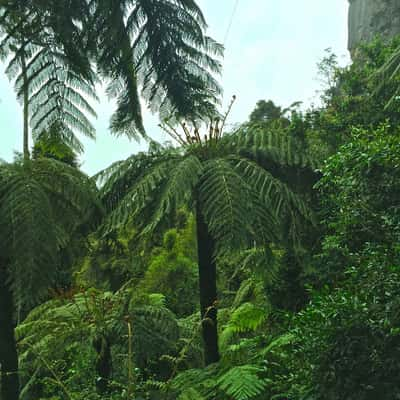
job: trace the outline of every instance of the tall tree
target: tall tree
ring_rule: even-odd
[[[223,136],[217,123],[211,126],[209,133],[202,139],[197,129],[191,130],[183,124],[184,134],[180,135],[175,129],[169,133],[182,144],[177,148],[156,148],[116,163],[98,175],[99,181],[103,183],[102,194],[105,203],[111,213],[107,225],[110,230],[132,219],[143,228],[143,233],[150,233],[167,221],[174,211],[184,205],[190,205],[196,216],[200,299],[205,364],[209,364],[219,360],[217,325],[216,257],[232,250],[256,245],[265,246],[272,241],[276,242],[282,239],[281,221],[291,219],[292,234],[295,234],[299,216],[309,217],[308,209],[302,200],[283,182],[261,166],[268,161],[269,166],[306,166],[310,164],[304,155],[293,153],[292,141],[279,135],[270,134],[266,130],[242,131]]]
[[[47,295],[55,274],[59,250],[67,244],[70,237],[82,221],[88,220],[91,208],[96,202],[96,187],[88,178],[75,168],[51,159],[41,159],[32,161],[25,159],[11,164],[4,163],[0,165],[0,320],[1,324],[0,337],[1,391],[2,399],[17,400],[19,391],[18,378],[18,362],[14,331],[14,325],[24,307],[28,307]]]
[[[256,104],[255,108],[250,115],[249,120],[250,123],[265,122],[270,122],[278,120],[283,117],[283,112],[281,107],[276,105],[272,100],[264,101],[266,100],[259,100]]]
[[[61,0],[56,2],[36,0],[5,0],[1,9],[0,25],[11,38],[20,30],[22,20],[28,20],[26,36],[29,42],[45,46],[51,44],[61,50],[71,69],[87,80],[91,77],[91,62],[96,64],[101,77],[107,84],[107,94],[117,99],[117,109],[111,119],[111,128],[118,133],[124,133],[131,137],[145,136],[139,97],[140,94],[152,111],[160,111],[162,115],[171,113],[186,117],[202,117],[215,114],[215,108],[221,89],[214,77],[222,69],[219,60],[224,48],[205,34],[206,24],[202,13],[194,0],[118,0]]]
[[[94,89],[95,75],[91,70],[88,78],[70,64],[62,48],[49,36],[44,35],[42,31],[34,35],[31,26],[37,19],[35,14],[27,12],[23,15],[4,11],[0,15],[0,59],[7,62],[6,74],[10,80],[14,82],[17,98],[23,107],[23,151],[25,159],[29,158],[29,124],[34,138],[44,131],[50,131],[56,123],[59,127],[59,133],[65,142],[77,151],[82,151],[82,146],[76,134],[78,132],[93,138],[96,134],[88,116],[96,117],[96,113],[87,99],[96,99],[96,94]]]

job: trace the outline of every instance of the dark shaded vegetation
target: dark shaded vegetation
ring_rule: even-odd
[[[399,39],[385,45],[378,39],[359,50],[360,58],[347,68],[340,68],[331,54],[319,65],[328,82],[319,108],[302,111],[297,102],[286,109],[261,99],[247,120],[231,133],[223,130],[224,116],[216,115],[216,86],[211,74],[220,68],[213,57],[220,47],[203,35],[204,21],[194,1],[153,1],[119,2],[94,2],[85,15],[85,2],[75,1],[79,16],[73,9],[53,10],[53,2],[32,1],[29,13],[24,2],[6,2],[0,14],[3,37],[0,54],[21,59],[9,68],[19,97],[26,104],[24,118],[34,134],[34,147],[24,140],[26,152],[12,163],[0,163],[0,352],[2,400],[119,400],[126,399],[233,400],[348,400],[398,400],[400,365],[400,151],[398,75],[389,73],[397,59]],[[61,80],[51,92],[57,99],[60,88],[70,83],[93,90],[90,69],[95,63],[102,75],[113,79],[109,90],[118,97],[118,108],[111,123],[115,130],[144,135],[137,102],[139,86],[146,99],[160,111],[164,127],[176,140],[177,146],[150,143],[148,151],[133,155],[90,178],[79,171],[77,133],[91,133],[89,120],[82,119],[91,106],[71,90],[63,101],[48,109],[38,94],[52,79]],[[34,57],[46,61],[39,70],[45,71],[50,64],[66,63],[77,80],[58,74],[42,81]],[[59,56],[51,60],[41,52],[50,41]],[[31,33],[32,21],[45,31]],[[162,35],[175,36],[175,42],[161,40]],[[130,43],[133,31],[139,35],[139,41]],[[62,118],[68,112],[79,122]],[[82,45],[72,46],[68,34]],[[167,26],[162,15],[174,18]],[[149,76],[138,77],[149,67]],[[200,118],[208,128],[202,132]],[[33,38],[29,46],[24,39]]]

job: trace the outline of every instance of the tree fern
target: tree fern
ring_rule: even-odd
[[[80,222],[79,219],[87,217],[90,209],[96,201],[96,190],[92,183],[85,176],[75,169],[53,160],[39,160],[30,162],[0,165],[0,224],[2,228],[0,232],[2,252],[10,262],[6,277],[14,293],[15,298],[20,304],[31,303],[45,294],[53,278],[54,266],[57,262],[58,249],[66,244],[68,237]]]
[[[214,275],[216,258],[232,250],[242,251],[252,247],[267,248],[270,243],[295,241],[299,224],[312,220],[312,215],[303,198],[292,190],[282,179],[258,163],[257,152],[263,151],[262,164],[267,156],[275,166],[296,166],[313,168],[313,163],[306,157],[292,157],[288,150],[292,145],[289,138],[275,139],[264,132],[238,132],[223,137],[216,131],[203,141],[196,129],[192,140],[186,126],[180,142],[185,144],[177,148],[163,148],[128,158],[125,162],[119,162],[98,175],[99,183],[104,182],[101,191],[110,212],[106,229],[113,229],[132,220],[145,232],[152,232],[165,221],[170,214],[185,203],[192,207],[197,219],[197,242],[198,246],[201,311],[204,324],[211,323],[214,330],[216,326],[215,310],[216,294]],[[291,238],[283,236],[283,226],[290,220]]]
[[[215,77],[221,70],[220,60],[224,48],[207,36],[205,19],[195,1],[179,0],[148,1],[144,0],[80,0],[51,2],[18,0],[11,0],[1,4],[0,27],[5,33],[6,38],[13,37],[19,32],[23,32],[25,37],[22,43],[39,45],[43,49],[50,45],[62,50],[66,62],[78,75],[86,80],[91,78],[90,68],[93,61],[107,87],[107,95],[117,99],[117,108],[111,119],[111,129],[118,134],[124,133],[131,137],[145,136],[140,103],[140,94],[152,111],[160,112],[163,117],[172,114],[177,118],[184,117],[194,119],[215,115],[221,89]]]
[[[88,117],[96,117],[96,113],[86,98],[97,99],[94,87],[95,77],[93,72],[89,80],[80,75],[71,68],[69,61],[61,50],[53,45],[40,46],[27,42],[19,32],[14,35],[4,34],[0,43],[0,51],[1,59],[8,62],[6,72],[9,79],[14,82],[17,98],[29,111],[30,124],[34,138],[44,131],[49,131],[55,123],[59,125],[59,130],[64,140],[76,150],[82,151],[82,146],[76,134],[80,133],[93,138],[95,134],[93,126]],[[25,24],[29,23],[29,14],[21,18],[26,18]]]
[[[36,280],[40,273],[40,280],[45,283],[41,288],[45,288],[47,283],[51,282],[51,268],[42,269],[44,265],[56,265],[57,248],[60,243],[56,239],[60,236],[55,233],[55,222],[52,215],[52,207],[46,194],[39,182],[30,179],[28,174],[17,174],[3,181],[1,200],[0,218],[4,225],[8,227],[7,231],[3,231],[1,237],[5,249],[11,249],[7,253],[13,260],[13,266],[8,277],[16,299],[22,302],[32,301],[32,294],[26,289],[32,286],[31,282]]]
[[[49,159],[29,160],[28,151],[25,147],[24,160],[17,160],[12,164],[0,163],[0,280],[1,284],[0,297],[0,318],[2,322],[2,335],[0,342],[0,361],[2,365],[2,375],[1,390],[2,396],[12,400],[17,400],[19,393],[18,375],[14,372],[19,368],[14,333],[15,316],[18,322],[23,312],[41,299],[46,297],[55,280],[60,252],[68,243],[79,226],[89,220],[93,209],[100,208],[97,202],[97,190],[94,184],[78,170],[63,163]]]

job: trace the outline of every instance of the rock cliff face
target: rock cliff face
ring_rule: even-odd
[[[349,24],[349,35],[348,48],[353,55],[356,48],[361,42],[367,42],[374,38],[378,34],[385,38],[389,39],[394,36],[400,34],[400,0],[350,0],[348,26]]]

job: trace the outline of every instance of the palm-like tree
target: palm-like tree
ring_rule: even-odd
[[[205,34],[206,25],[204,17],[194,0],[61,0],[57,1],[27,0],[5,0],[0,8],[0,25],[8,37],[20,36],[20,30],[25,27],[23,44],[62,49],[63,61],[76,73],[87,80],[92,77],[91,64],[95,63],[100,76],[107,84],[107,94],[117,99],[117,109],[111,120],[111,128],[118,133],[124,133],[132,137],[144,134],[139,94],[144,98],[148,106],[154,111],[192,118],[199,114],[203,117],[215,113],[215,105],[221,90],[214,77],[221,69],[219,58],[222,54],[223,48]]]
[[[77,151],[83,151],[82,145],[75,134],[79,132],[92,138],[96,135],[88,116],[96,117],[96,113],[87,99],[97,99],[94,86],[96,79],[93,71],[89,69],[86,76],[71,65],[64,52],[51,36],[42,31],[32,33],[31,25],[37,21],[36,15],[31,12],[17,14],[3,11],[0,15],[0,60],[7,61],[6,73],[9,79],[13,81],[18,101],[23,105],[23,124],[24,128],[23,141],[24,157],[29,158],[29,125],[30,125],[34,139],[44,131],[50,131],[56,123],[64,141]]]
[[[14,321],[19,318],[20,311],[46,296],[53,281],[60,249],[64,247],[79,224],[88,219],[90,211],[96,200],[96,187],[90,180],[75,168],[51,159],[40,159],[32,161],[26,159],[10,164],[0,164],[0,337],[1,389],[2,399],[18,400],[18,360],[14,335]]]
[[[197,129],[190,131],[187,125],[183,125],[183,134],[179,135],[178,131],[165,127],[181,145],[176,148],[155,148],[146,153],[140,153],[113,165],[98,175],[99,182],[103,184],[101,191],[106,206],[110,212],[107,228],[111,229],[134,219],[135,223],[142,226],[144,233],[150,233],[165,222],[180,206],[191,205],[196,217],[200,296],[205,363],[209,364],[218,361],[216,266],[216,257],[228,251],[256,245],[263,246],[282,239],[281,222],[290,218],[293,234],[300,216],[308,218],[310,214],[304,202],[285,183],[270,172],[280,166],[293,167],[308,167],[310,163],[305,155],[297,154],[290,139],[282,135],[278,136],[260,129],[253,130],[247,128],[223,137],[218,122],[213,124],[205,137],[201,137]]]

